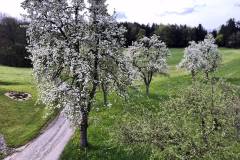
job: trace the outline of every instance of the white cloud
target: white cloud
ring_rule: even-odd
[[[113,9],[114,8],[118,11],[124,12],[128,20],[133,22],[136,21],[142,23],[154,23],[152,22],[158,23],[169,24],[167,23],[174,24],[187,24],[191,26],[195,26],[201,23],[207,28],[210,29],[216,28],[223,24],[230,18],[234,18],[240,20],[240,10],[233,4],[239,4],[237,0],[186,0],[128,0],[108,0],[109,8]]]
[[[208,29],[216,28],[227,21],[230,18],[234,18],[240,21],[240,10],[237,4],[239,4],[239,0],[183,0],[106,0],[109,5],[110,12],[113,12],[114,9],[123,16],[125,17],[121,19],[121,21],[125,20],[133,22],[146,23],[153,23],[176,24],[187,24],[191,26],[195,26],[201,23]],[[22,13],[24,9],[21,9],[20,4],[23,0],[0,0],[0,11],[16,17],[20,17],[20,13]]]

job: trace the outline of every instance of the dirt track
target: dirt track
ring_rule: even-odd
[[[58,160],[66,144],[67,144],[74,132],[74,129],[70,126],[70,122],[62,115],[64,114],[60,114],[46,129],[41,135],[34,140],[32,141],[28,144],[22,147],[17,149],[17,152],[10,156],[4,159],[7,160]]]

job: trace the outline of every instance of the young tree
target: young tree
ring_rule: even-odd
[[[30,23],[28,30],[29,42],[28,50],[30,51],[33,64],[34,75],[39,87],[41,100],[51,109],[60,108],[73,123],[75,126],[80,128],[80,146],[86,148],[88,145],[87,133],[89,112],[91,111],[97,89],[104,79],[100,76],[107,72],[106,78],[116,84],[114,87],[124,94],[127,86],[131,83],[129,67],[124,55],[119,49],[122,45],[124,41],[123,34],[126,30],[118,25],[114,16],[110,16],[107,12],[107,7],[104,0],[88,0],[87,4],[84,0],[43,0],[39,1],[33,0],[25,0],[22,4],[23,8],[27,10]]]
[[[199,48],[199,44],[195,43],[197,42],[192,41],[188,47],[186,49],[185,47],[184,56],[182,60],[178,66],[178,67],[183,68],[184,68],[188,71],[191,72],[192,79],[195,80],[195,75],[196,77],[197,72],[201,70],[203,59],[202,54]]]
[[[219,53],[217,45],[215,45],[215,41],[214,37],[210,34],[205,37],[204,41],[198,42],[200,43],[191,42],[189,47],[185,49],[184,59],[180,62],[179,66],[185,68],[192,73],[192,79],[195,80],[196,71],[203,71],[206,76],[206,78],[209,82],[209,73],[211,73],[215,72],[219,65],[220,65],[221,59],[220,53]],[[213,109],[215,104],[214,93],[214,80],[215,79],[211,78],[211,104]],[[216,129],[219,123],[217,119],[214,119]]]
[[[167,47],[164,42],[160,41],[158,36],[154,35],[150,38],[145,37],[134,43],[130,50],[131,54],[132,63],[133,65],[140,74],[141,78],[143,79],[146,86],[146,93],[149,97],[149,90],[150,84],[152,80],[153,75],[156,73],[166,74],[167,72],[167,58],[169,55],[169,51]]]
[[[202,59],[203,57],[202,65],[202,69],[205,74],[207,79],[209,79],[209,73],[215,72],[216,70],[219,66],[221,62],[221,56],[218,50],[218,46],[215,44],[215,40],[213,36],[210,34],[209,34],[205,37],[204,41],[199,42],[199,48],[202,53]]]
[[[186,68],[187,70],[191,72],[193,80],[198,71],[203,71],[205,74],[207,79],[209,79],[209,73],[215,72],[218,67],[219,67],[221,60],[221,56],[218,50],[218,48],[216,44],[215,45],[215,40],[212,35],[208,34],[204,40],[198,43],[194,42],[190,42],[190,46],[185,49],[184,57],[183,59],[178,66],[182,68]]]

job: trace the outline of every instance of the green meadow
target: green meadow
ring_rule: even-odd
[[[79,150],[79,136],[78,131],[66,147],[62,155],[62,160],[76,160],[80,159],[103,160],[124,160],[128,159],[135,160],[142,160],[151,159],[151,150],[149,146],[145,145],[141,146],[131,145],[119,145],[116,140],[118,138],[116,132],[118,124],[123,119],[126,121],[134,116],[145,116],[140,114],[134,114],[140,110],[149,109],[158,111],[161,107],[160,103],[167,100],[172,96],[176,95],[181,90],[183,90],[192,84],[191,78],[189,74],[183,70],[177,69],[176,65],[181,61],[184,49],[171,49],[171,55],[168,60],[169,66],[169,76],[155,75],[155,76],[151,85],[149,98],[146,97],[144,85],[140,83],[140,91],[131,90],[131,91],[128,103],[114,94],[114,93],[109,96],[112,106],[109,108],[104,107],[101,94],[98,95],[96,104],[95,105],[95,109],[91,114],[90,118],[89,135],[90,147],[86,150]],[[221,48],[220,50],[223,60],[222,64],[216,73],[216,77],[220,77],[226,81],[240,86],[240,49],[231,49]]]
[[[9,147],[17,147],[25,144],[32,139],[38,135],[40,131],[43,127],[49,120],[50,116],[46,116],[46,111],[43,105],[37,103],[37,90],[33,81],[31,69],[21,68],[16,68],[0,66],[0,133],[3,134],[6,140]],[[9,98],[4,95],[7,91],[12,91],[25,92],[29,93],[33,96],[30,100],[22,102],[17,101]]]
[[[169,76],[155,75],[150,90],[150,95],[147,99],[145,95],[145,90],[144,86],[140,81],[140,90],[131,89],[129,97],[127,101],[113,93],[110,94],[109,99],[112,105],[111,107],[104,107],[101,93],[98,93],[96,103],[90,115],[89,132],[88,130],[90,146],[87,150],[83,150],[79,149],[79,135],[77,131],[66,147],[61,157],[62,160],[75,160],[80,159],[103,160],[123,160],[127,159],[136,160],[143,160],[148,159],[151,154],[151,150],[146,146],[134,146],[128,145],[122,146],[117,143],[117,134],[115,133],[117,124],[123,118],[127,119],[136,108],[153,108],[160,109],[160,103],[167,100],[179,91],[191,85],[191,78],[189,74],[183,70],[176,69],[176,66],[180,61],[183,55],[183,49],[171,49],[171,55],[168,60],[169,66]],[[25,144],[39,134],[41,130],[53,116],[46,116],[46,110],[42,104],[37,102],[37,89],[34,83],[31,69],[0,66],[0,131],[4,136],[7,142],[10,147],[17,147]],[[220,49],[223,59],[222,64],[216,73],[216,77],[223,78],[223,79],[236,85],[240,85],[240,49],[230,49],[222,48]],[[14,91],[27,92],[33,95],[32,99],[24,102],[20,102],[10,99],[3,94],[9,91]]]

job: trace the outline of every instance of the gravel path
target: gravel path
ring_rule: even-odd
[[[7,160],[58,160],[65,146],[68,142],[72,136],[74,132],[74,128],[71,128],[70,123],[63,115],[64,114],[60,114],[46,129],[41,135],[34,140],[32,141],[28,144],[16,150],[17,152],[10,156],[4,159]]]

